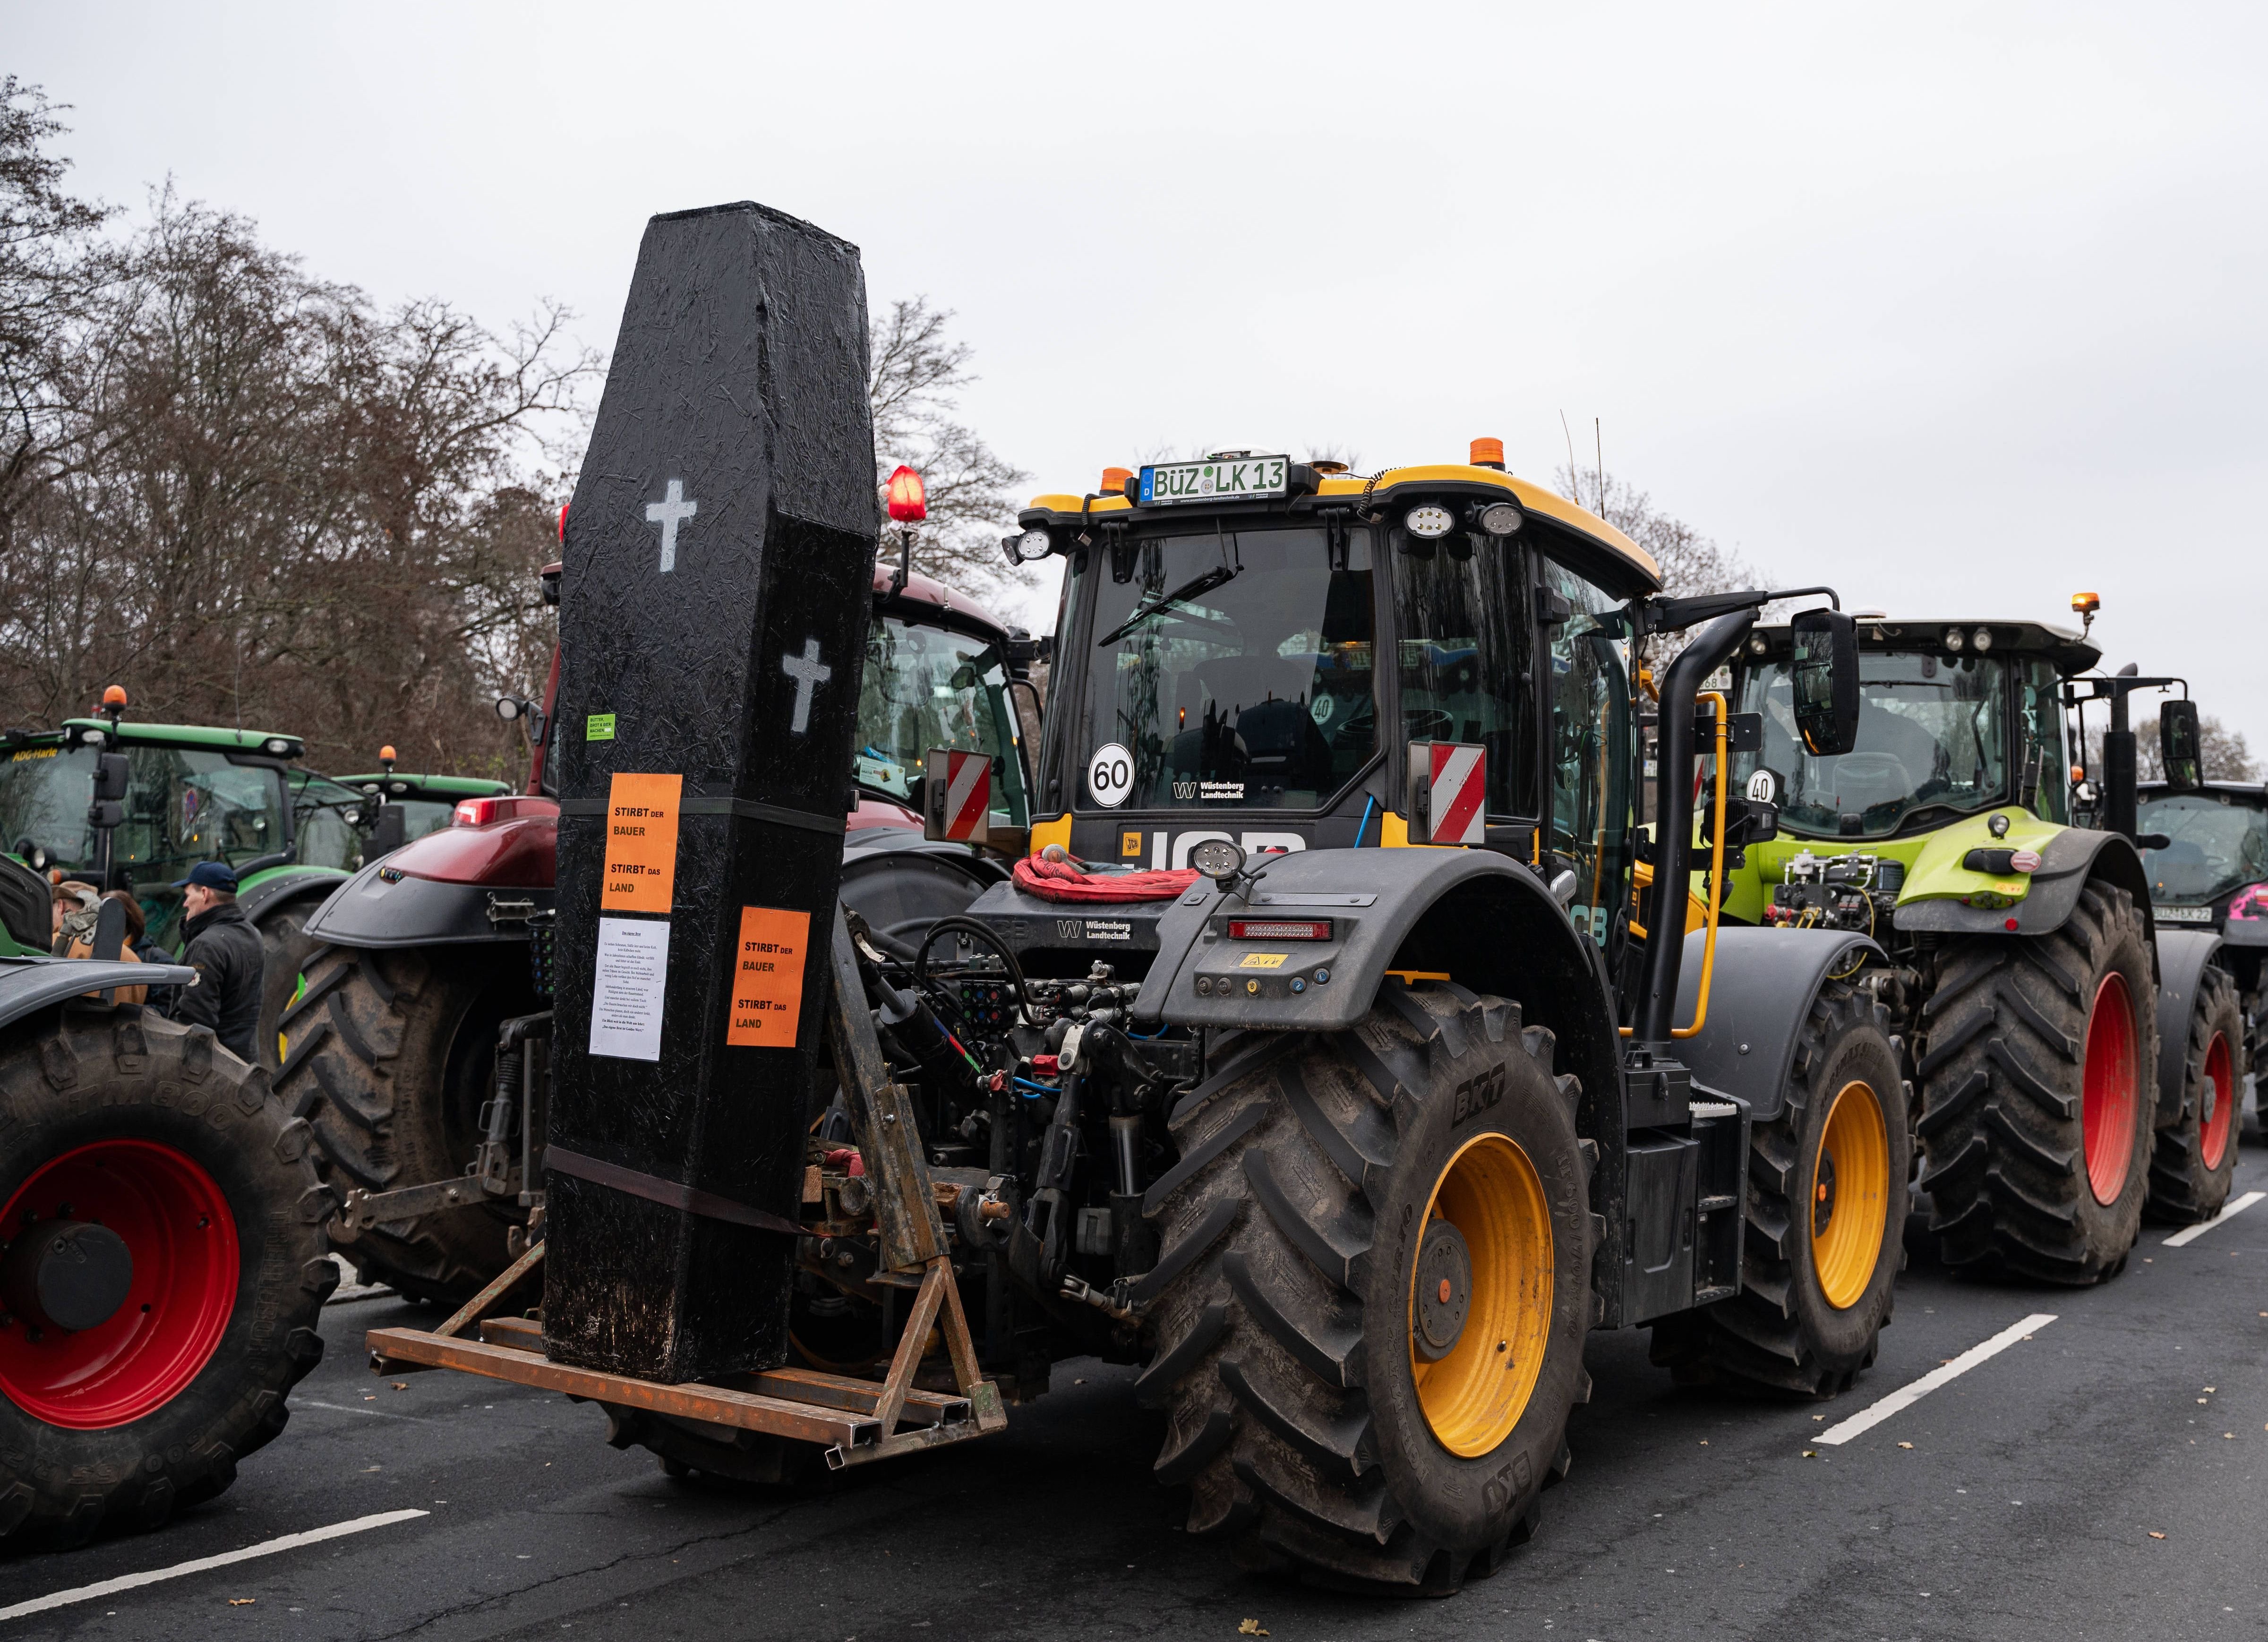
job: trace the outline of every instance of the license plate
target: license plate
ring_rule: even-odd
[[[1145,466],[1140,470],[1139,496],[1143,505],[1284,497],[1288,494],[1289,459],[1282,455]]]
[[[2157,922],[2208,924],[2212,921],[2212,908],[2201,906],[2161,906],[2154,909],[2154,916]]]

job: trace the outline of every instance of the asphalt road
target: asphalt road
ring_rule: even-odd
[[[378,1381],[363,1367],[361,1330],[422,1315],[387,1299],[331,1307],[327,1359],[295,1395],[291,1430],[247,1463],[233,1491],[158,1534],[0,1561],[0,1606],[389,1511],[428,1514],[1,1623],[0,1638],[1234,1638],[1248,1617],[1280,1642],[1316,1638],[2226,1638],[2268,1631],[2268,1201],[2177,1248],[2150,1228],[2122,1278],[2082,1292],[1957,1284],[1918,1263],[1905,1276],[1878,1366],[1830,1404],[1764,1404],[1675,1389],[1647,1363],[1642,1330],[1595,1336],[1588,1354],[1597,1393],[1573,1421],[1574,1472],[1547,1498],[1544,1530],[1498,1575],[1445,1601],[1380,1603],[1240,1573],[1221,1549],[1181,1534],[1179,1502],[1149,1478],[1157,1428],[1130,1396],[1130,1371],[1074,1364],[998,1438],[854,1474],[846,1484],[785,1501],[684,1487],[663,1478],[650,1455],[607,1448],[600,1414],[562,1399],[441,1373]],[[1841,1447],[1818,1446],[1820,1433],[2034,1313],[2056,1320]],[[2268,1151],[2247,1147],[2236,1190],[2268,1189]]]

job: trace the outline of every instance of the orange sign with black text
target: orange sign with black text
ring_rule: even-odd
[[[793,1047],[798,1031],[810,917],[806,912],[760,907],[742,907],[736,953],[727,1045]]]
[[[616,773],[611,777],[601,914],[630,913],[667,914],[672,909],[682,776],[675,774]]]

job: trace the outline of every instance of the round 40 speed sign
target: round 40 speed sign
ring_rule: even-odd
[[[1086,768],[1087,785],[1094,802],[1103,807],[1116,808],[1123,803],[1132,789],[1133,780],[1132,755],[1122,744],[1106,744],[1092,755]]]

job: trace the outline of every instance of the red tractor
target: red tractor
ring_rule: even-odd
[[[464,799],[450,827],[418,838],[352,877],[310,920],[305,986],[283,1019],[284,1057],[276,1086],[291,1111],[313,1125],[320,1171],[345,1201],[330,1235],[365,1280],[387,1283],[409,1298],[457,1304],[504,1269],[541,1213],[541,1115],[522,1109],[527,1057],[549,1052],[549,947],[559,808],[545,763],[560,734],[607,738],[606,722],[560,727],[555,718],[556,656],[542,705],[505,696],[498,712],[529,725],[532,760],[526,792]],[[874,573],[873,622],[860,684],[858,733],[847,788],[843,896],[880,942],[895,945],[965,908],[1027,847],[1030,781],[1013,691],[1039,705],[1028,670],[1044,647],[961,593],[902,564]],[[983,847],[925,839],[926,756],[939,747],[978,754],[990,762],[993,807]],[[562,571],[555,563],[542,572],[546,598],[556,603]]]

